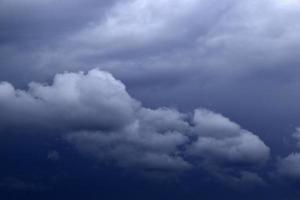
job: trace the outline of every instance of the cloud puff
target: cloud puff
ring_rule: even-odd
[[[209,162],[216,162],[220,163],[225,162],[243,164],[241,163],[249,164],[253,163],[256,165],[260,163],[264,163],[268,157],[269,149],[264,144],[257,136],[250,132],[246,130],[240,128],[236,123],[232,122],[227,118],[219,114],[213,113],[212,111],[204,110],[196,110],[195,112],[193,121],[195,125],[194,130],[198,137],[196,141],[190,145],[188,152],[192,155],[199,156],[203,158]]]
[[[73,73],[66,72],[55,76],[51,85],[36,83],[30,83],[27,91],[15,89],[11,84],[4,82],[0,84],[0,129],[21,132],[38,132],[59,134],[85,154],[91,155],[104,162],[108,161],[127,168],[131,167],[146,170],[158,170],[175,171],[198,167],[209,168],[210,171],[220,171],[225,164],[228,169],[240,171],[234,165],[258,166],[265,162],[269,155],[269,148],[254,134],[244,129],[224,116],[205,109],[197,109],[192,113],[181,113],[175,109],[167,108],[148,109],[144,107],[127,93],[125,86],[110,74],[106,72],[95,69],[85,73]]]
[[[46,81],[54,74],[69,69],[87,70],[96,66],[111,72],[126,83],[132,95],[143,101],[148,106],[175,105],[181,109],[189,110],[202,105],[228,114],[232,113],[240,119],[246,119],[256,126],[274,124],[274,117],[269,117],[269,112],[281,122],[295,115],[294,120],[299,117],[299,112],[295,109],[300,99],[298,92],[299,84],[299,61],[298,57],[299,47],[299,1],[283,0],[247,0],[243,1],[231,0],[218,1],[214,0],[160,0],[156,1],[146,0],[114,1],[79,0],[59,2],[54,0],[40,1],[33,0],[24,2],[4,0],[0,6],[0,22],[3,29],[0,34],[0,62],[1,68],[0,79],[9,81],[21,88],[31,80]],[[260,103],[254,104],[253,98],[258,99]],[[286,100],[287,95],[294,97]],[[240,109],[235,109],[238,103]],[[273,134],[275,139],[279,134]]]
[[[287,156],[278,160],[277,167],[277,173],[283,177],[293,180],[300,180],[300,153],[292,153]]]
[[[32,127],[53,130],[78,130],[82,129],[86,130],[93,129],[115,129],[129,123],[133,118],[135,110],[138,106],[137,102],[131,98],[125,90],[125,86],[120,82],[114,79],[110,74],[96,70],[92,70],[88,74],[78,73],[66,73],[56,75],[51,86],[37,83],[30,83],[28,91],[18,90],[14,88],[11,84],[4,82],[0,84],[0,106],[2,111],[0,115],[1,117],[1,127],[10,128],[12,129],[22,127],[30,129]]]
[[[191,164],[184,160],[180,147],[185,145],[189,140],[187,133],[189,127],[187,123],[183,121],[181,114],[176,111],[167,109],[152,110],[143,108],[140,108],[133,123],[129,124],[121,130],[110,132],[97,131],[91,132],[86,131],[82,132],[72,133],[67,136],[68,141],[75,144],[78,148],[99,158],[102,160],[112,160],[118,163],[118,165],[125,166],[141,167],[146,169],[159,170],[185,169],[191,167]]]
[[[279,177],[294,181],[299,181],[300,179],[300,153],[298,152],[294,152],[284,157],[279,157],[276,164],[276,170],[278,176],[279,174]],[[295,132],[292,135],[292,137],[296,140],[296,144],[299,149],[300,139],[300,128],[298,127],[297,127]]]

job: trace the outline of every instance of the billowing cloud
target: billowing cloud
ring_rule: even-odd
[[[126,168],[137,168],[145,170],[160,170],[175,171],[198,167],[214,172],[223,173],[222,167],[239,171],[234,165],[258,166],[264,163],[269,157],[269,148],[255,134],[243,129],[238,125],[220,114],[204,109],[197,109],[192,113],[181,113],[175,109],[167,108],[150,109],[143,107],[141,103],[131,97],[127,92],[124,84],[117,80],[109,73],[94,69],[86,73],[72,73],[66,72],[55,76],[51,85],[36,83],[30,83],[27,91],[15,89],[10,83],[4,82],[0,84],[0,107],[2,111],[0,117],[0,129],[19,132],[29,132],[60,135],[84,153],[93,156],[101,161],[110,162]]]
[[[194,116],[195,132],[199,138],[189,147],[189,154],[202,157],[207,161],[211,162],[211,161],[220,163],[224,162],[241,163],[253,163],[256,165],[260,163],[260,162],[264,163],[268,157],[269,151],[268,149],[259,138],[252,133],[248,131],[241,129],[238,125],[221,115],[212,112],[207,110],[196,110]]]
[[[284,157],[280,157],[277,159],[276,168],[277,176],[278,174],[280,178],[284,178],[288,180],[296,181],[300,181],[300,153],[296,151],[297,152],[293,152],[288,155]],[[297,147],[299,148],[300,136],[300,130],[298,126],[295,131],[292,135],[292,138],[295,139]]]
[[[201,170],[234,187],[241,185],[265,185],[269,172],[280,180],[300,180],[298,173],[300,134],[299,127],[293,134],[295,144],[282,141],[290,132],[290,127],[300,123],[299,101],[300,73],[299,62],[300,40],[300,0],[294,0],[144,0],[25,0],[0,0],[0,130],[3,152],[2,162],[6,163],[8,151],[14,149],[14,143],[26,143],[21,137],[37,143],[40,138],[60,137],[85,155],[93,157],[101,163],[108,163],[128,169],[138,169],[143,171],[170,172]],[[64,160],[64,151],[55,145],[56,141],[46,141],[44,159],[49,151],[49,159],[56,158],[55,149],[61,156],[60,161]],[[269,157],[269,145],[275,158],[262,167]]]
[[[1,68],[0,79],[8,81],[19,88],[24,88],[29,81],[46,82],[55,74],[67,70],[88,70],[95,67],[109,71],[126,83],[131,94],[149,107],[174,106],[186,111],[201,106],[219,111],[235,119],[245,119],[252,126],[268,142],[269,138],[265,132],[273,132],[290,123],[297,123],[300,114],[296,108],[300,98],[298,91],[300,83],[298,78],[299,70],[298,54],[299,50],[299,1],[283,0],[247,0],[243,1],[231,0],[217,1],[213,0],[181,0],[177,1],[165,0],[154,1],[146,0],[110,1],[80,0],[59,2],[55,0],[39,1],[5,1],[0,4],[1,13],[0,22],[3,30],[0,34],[0,62]],[[271,130],[263,131],[266,124],[270,127],[276,126],[279,122],[285,124]],[[273,134],[272,140],[277,140],[277,146],[281,141],[280,134]],[[277,117],[268,117],[269,113]],[[260,103],[254,103],[257,99]]]
[[[87,130],[94,129],[116,129],[129,123],[133,118],[138,103],[130,97],[125,90],[125,86],[120,82],[114,79],[110,74],[96,70],[92,70],[88,74],[78,73],[66,73],[56,75],[51,86],[37,83],[30,83],[28,91],[19,90],[15,89],[12,85],[6,82],[1,83],[0,88],[0,93],[1,121],[0,123],[2,128],[16,128],[23,127],[46,128],[50,130],[77,130],[83,129]]]

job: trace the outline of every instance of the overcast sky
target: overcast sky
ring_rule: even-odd
[[[179,199],[288,199],[295,200],[300,198],[300,111],[299,107],[300,97],[300,0],[84,0],[0,0],[0,199]]]

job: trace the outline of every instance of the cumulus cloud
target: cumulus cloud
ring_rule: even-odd
[[[4,82],[0,84],[0,91],[1,123],[1,127],[15,129],[13,128],[26,127],[44,128],[61,130],[96,129],[115,129],[122,126],[132,120],[135,110],[139,103],[131,98],[125,90],[125,86],[120,82],[114,79],[110,74],[96,70],[92,70],[88,74],[78,73],[66,73],[56,75],[51,86],[37,83],[30,83],[28,91],[19,90],[14,88],[10,83]],[[18,121],[17,126],[14,122]]]
[[[96,66],[109,71],[126,82],[131,94],[141,100],[148,106],[175,105],[183,109],[190,110],[200,105],[224,112],[232,112],[239,117],[252,116],[251,120],[264,121],[274,119],[263,114],[272,112],[272,116],[281,116],[280,122],[293,114],[299,116],[296,108],[300,98],[298,91],[300,83],[297,77],[299,70],[298,54],[299,50],[299,1],[283,0],[247,0],[243,1],[231,0],[218,1],[214,0],[161,0],[97,1],[93,0],[83,1],[79,0],[59,2],[55,0],[39,1],[5,1],[0,4],[1,13],[0,22],[4,30],[0,34],[0,62],[1,68],[0,79],[9,81],[21,88],[31,80],[46,81],[54,74],[67,70],[87,70]],[[293,96],[287,105],[285,96]],[[255,105],[253,98],[257,99],[261,102]],[[234,109],[238,98],[239,109]],[[279,123],[267,122],[274,125]]]
[[[181,113],[175,109],[167,108],[150,109],[142,106],[140,102],[132,98],[127,92],[124,84],[114,78],[110,73],[94,69],[86,73],[80,72],[76,73],[66,72],[55,76],[52,84],[30,83],[27,91],[16,89],[9,83],[5,82],[0,84],[0,106],[1,110],[0,119],[0,129],[21,132],[29,132],[60,135],[85,154],[93,156],[103,162],[110,162],[126,168],[136,168],[146,170],[179,171],[197,167],[208,169],[212,172],[225,173],[225,170],[221,170],[223,166],[234,171],[240,171],[234,165],[244,165],[249,167],[262,165],[269,157],[269,148],[254,134],[244,129],[220,114],[204,109],[197,109],[192,113]],[[50,153],[50,157],[57,157],[55,153]],[[2,130],[1,134],[6,133]]]
[[[277,166],[277,170],[278,174],[285,178],[287,178],[293,180],[300,180],[300,167],[299,169],[300,163],[300,153],[292,153],[287,156],[278,160]]]
[[[85,155],[92,156],[102,162],[106,162],[126,168],[153,171],[180,171],[192,169],[203,170],[234,187],[245,184],[264,185],[260,175],[274,166],[273,175],[291,180],[298,180],[299,152],[284,154],[265,168],[260,168],[269,157],[269,149],[263,141],[273,146],[274,153],[283,154],[282,137],[292,124],[299,123],[300,113],[298,107],[300,99],[299,59],[300,43],[300,0],[157,0],[67,0],[63,1],[53,0],[0,0],[0,80],[8,81],[0,83],[0,134],[23,135],[30,133],[52,135],[63,138]],[[300,131],[298,127],[292,136],[300,147]],[[67,71],[90,71],[86,73],[61,72]],[[96,67],[109,72],[90,70]],[[56,158],[55,154],[49,153],[49,159]],[[123,80],[124,84],[113,77]]]
[[[220,163],[225,162],[240,163],[240,164],[244,163],[249,164],[253,163],[256,165],[260,163],[264,163],[268,157],[269,149],[264,144],[257,136],[250,132],[246,130],[242,129],[238,125],[221,115],[212,112],[207,110],[196,110],[194,116],[195,132],[198,137],[196,141],[189,146],[189,154],[202,157],[207,161],[220,162]]]
[[[191,164],[184,160],[180,147],[186,144],[189,140],[187,133],[189,127],[187,123],[182,120],[181,114],[176,111],[167,109],[153,110],[142,108],[140,108],[133,123],[129,124],[122,129],[115,132],[102,132],[98,131],[94,132],[82,132],[69,134],[67,137],[68,141],[75,144],[79,149],[92,154],[103,160],[110,160],[112,159],[122,166],[129,166],[160,170],[181,169],[185,169],[191,167]]]
[[[299,181],[300,179],[300,153],[298,152],[294,152],[284,157],[279,157],[276,164],[277,170],[276,169],[277,175],[279,175],[282,179],[282,177],[293,181]],[[297,127],[295,132],[292,135],[292,137],[296,140],[296,144],[299,149],[300,135],[300,128],[298,127]]]

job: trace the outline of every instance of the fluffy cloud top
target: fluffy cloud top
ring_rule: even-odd
[[[146,170],[182,170],[197,167],[207,168],[212,171],[220,171],[225,164],[227,168],[240,171],[233,166],[237,164],[249,166],[258,166],[266,161],[269,155],[269,148],[254,134],[244,129],[224,116],[205,109],[196,109],[192,114],[186,113],[181,113],[175,109],[165,108],[150,109],[144,107],[127,93],[124,85],[110,74],[106,72],[95,69],[85,73],[81,72],[57,74],[51,84],[30,83],[27,91],[15,89],[10,83],[4,82],[0,84],[0,106],[1,110],[0,119],[0,129],[5,130],[23,132],[38,132],[60,134],[68,141],[76,146],[80,151],[96,157],[101,161],[110,161],[120,166],[138,168]]]
[[[252,163],[259,164],[260,162],[264,163],[268,157],[269,152],[267,147],[265,147],[263,142],[256,136],[252,133],[248,131],[241,129],[238,125],[221,115],[212,112],[207,110],[196,110],[194,116],[195,132],[199,138],[190,146],[189,151],[192,155],[203,157],[207,160],[222,163],[223,161],[227,162],[238,163]]]
[[[277,171],[276,171],[278,175],[282,178],[283,178],[294,181],[299,181],[300,179],[300,153],[298,152],[294,152],[284,157],[279,157],[276,164]],[[292,135],[292,137],[296,140],[296,144],[299,149],[300,139],[300,128],[298,127],[297,127],[295,132]]]
[[[299,169],[300,163],[300,153],[292,153],[291,155],[290,153],[287,157],[281,158],[279,159],[277,165],[277,171],[279,174],[280,175],[286,178],[293,180],[300,180],[300,167]]]
[[[28,91],[19,90],[15,89],[12,85],[6,82],[1,83],[0,88],[1,123],[1,127],[8,128],[28,127],[53,129],[76,130],[85,129],[83,130],[98,129],[104,130],[109,129],[116,129],[123,126],[131,121],[138,105],[136,101],[131,98],[125,90],[125,86],[120,82],[114,79],[110,74],[96,70],[92,70],[88,74],[78,73],[66,73],[56,75],[51,86],[37,83],[30,83]]]

